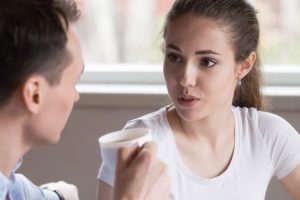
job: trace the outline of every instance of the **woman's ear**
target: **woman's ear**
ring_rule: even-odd
[[[42,76],[34,75],[35,76],[30,76],[23,84],[22,91],[22,95],[24,103],[27,109],[30,113],[34,114],[38,113],[40,109],[43,102],[43,96],[45,88],[46,81]]]
[[[240,80],[248,74],[251,70],[256,60],[256,54],[255,52],[251,52],[247,58],[242,62],[238,65],[236,72],[237,76],[237,79]]]

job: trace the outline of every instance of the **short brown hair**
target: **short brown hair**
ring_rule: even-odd
[[[0,107],[8,101],[12,94],[22,83],[27,78],[33,74],[40,74],[44,76],[51,85],[55,84],[59,82],[63,70],[72,59],[66,48],[67,38],[67,31],[69,23],[78,19],[80,14],[74,1],[68,0],[1,0],[0,5],[0,93]]]

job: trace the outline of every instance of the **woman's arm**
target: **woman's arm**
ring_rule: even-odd
[[[111,186],[103,181],[99,180],[98,183],[98,189],[97,200],[112,200],[113,198],[113,190]]]
[[[287,190],[288,190],[295,200],[300,200],[300,163],[296,168],[295,170],[294,170],[287,176],[282,179],[281,182]]]

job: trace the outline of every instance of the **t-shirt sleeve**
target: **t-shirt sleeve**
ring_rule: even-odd
[[[300,135],[287,121],[280,117],[276,115],[269,113],[265,113],[261,112],[259,116],[259,127],[266,143],[267,150],[269,154],[269,158],[273,166],[274,174],[278,179],[282,179],[294,170],[300,163]]]
[[[116,166],[112,166],[106,165],[106,164],[102,162],[98,173],[97,179],[101,180],[108,184],[112,186],[114,185],[115,174],[115,170]],[[127,122],[124,128],[123,129],[141,128],[142,128],[146,127],[141,120],[134,120]]]
[[[114,184],[115,173],[115,169],[112,167],[105,165],[102,161],[98,174],[97,179],[101,180],[110,185],[111,186],[115,185]]]
[[[145,128],[147,127],[143,121],[141,120],[131,120],[133,121],[128,121],[124,127],[123,129],[127,129],[140,128]]]

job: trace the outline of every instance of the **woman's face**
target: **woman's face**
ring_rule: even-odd
[[[209,19],[190,14],[186,14],[175,19],[168,24],[165,35],[165,49],[164,74],[169,95],[175,106],[178,114],[184,119],[188,121],[195,121],[206,117],[213,113],[217,114],[224,111],[224,109],[230,109],[237,80],[239,77],[236,69],[240,66],[235,62],[233,46],[229,41],[227,33],[222,30],[220,26],[213,21]]]

